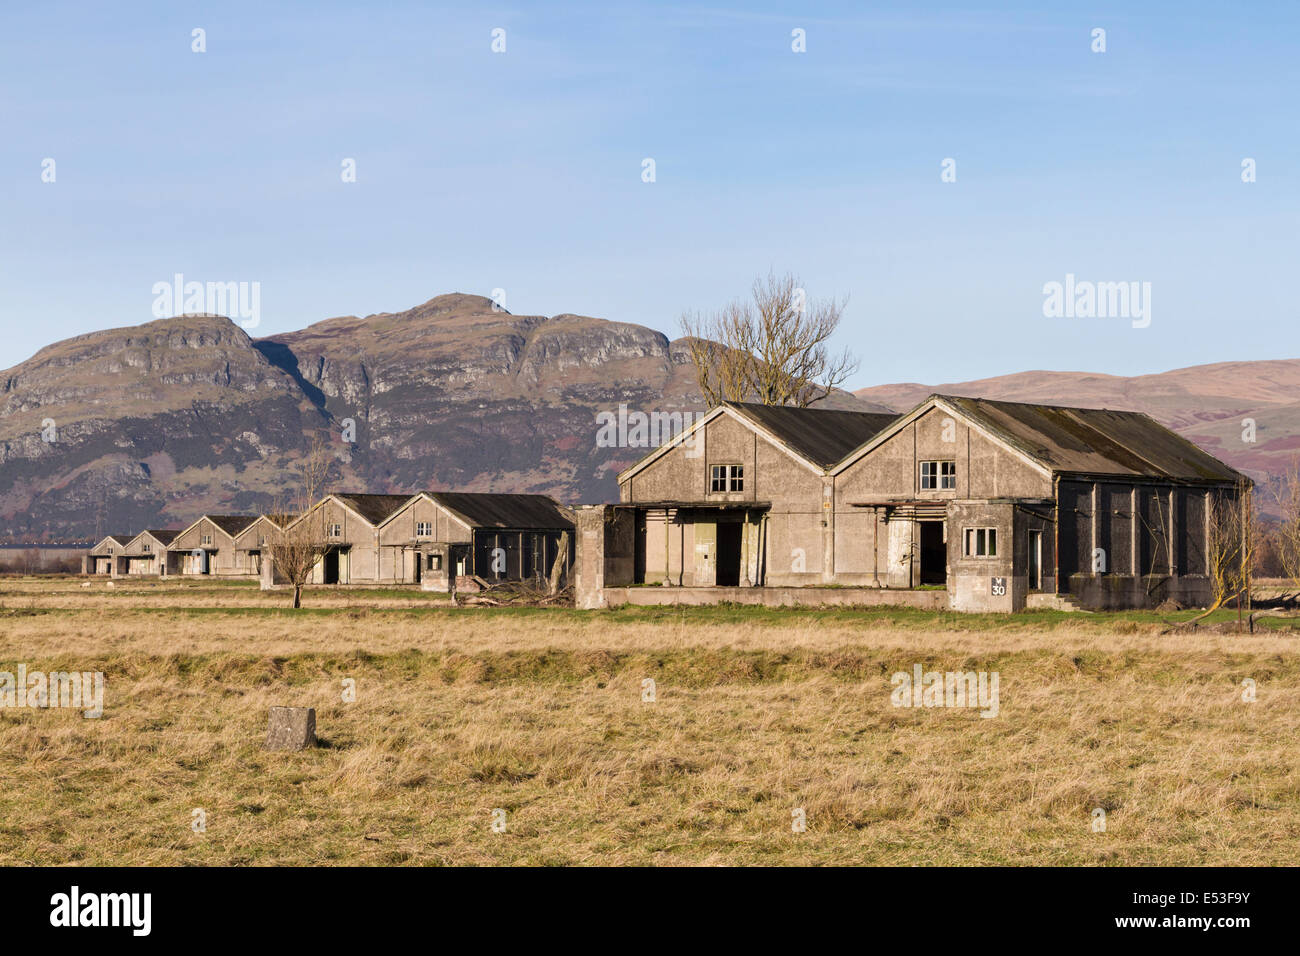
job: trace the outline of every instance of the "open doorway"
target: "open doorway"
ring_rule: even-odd
[[[1031,529],[1028,534],[1027,575],[1028,583],[1028,589],[1032,591],[1038,591],[1042,589],[1042,545],[1043,535],[1041,529]]]
[[[741,546],[743,525],[739,522],[719,522],[717,526],[717,557],[715,582],[717,586],[736,587],[740,582]]]
[[[944,521],[924,521],[919,523],[920,551],[920,584],[925,585],[945,585],[947,578],[947,551],[944,539]]]
[[[349,549],[334,547],[329,550],[322,559],[323,569],[323,584],[350,584],[349,561]]]

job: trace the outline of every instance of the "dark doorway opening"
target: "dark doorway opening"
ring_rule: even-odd
[[[738,586],[740,582],[742,524],[738,522],[730,522],[717,524],[717,560],[715,581],[717,586]]]
[[[940,521],[919,522],[920,536],[920,584],[925,585],[945,585],[947,576],[946,565],[947,551],[943,533],[944,523]]]
[[[635,527],[633,584],[645,584],[647,571],[646,564],[646,550],[648,545],[647,534],[647,520],[644,512],[638,512],[636,516]]]
[[[323,583],[328,584],[339,584],[339,552],[337,548],[330,548],[323,557]]]
[[[1043,532],[1038,529],[1029,530],[1028,543],[1027,567],[1028,587],[1030,591],[1037,591],[1042,589],[1042,552]]]

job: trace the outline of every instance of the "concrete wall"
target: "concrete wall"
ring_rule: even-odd
[[[250,576],[237,553],[233,538],[207,518],[203,518],[172,540],[168,548],[169,552],[179,556],[175,564],[181,574],[205,573],[215,576]],[[207,553],[206,570],[198,570],[204,563],[197,560],[186,560],[184,555],[192,555],[199,550]]]
[[[919,591],[889,591],[871,588],[777,587],[709,587],[694,588],[612,587],[603,590],[603,603],[596,605],[578,605],[582,607],[631,605],[648,606],[700,606],[725,602],[750,605],[779,606],[903,606],[942,611],[948,604],[943,590]]]
[[[633,582],[635,530],[633,510],[603,505],[581,506],[576,512],[577,544],[574,571],[575,606],[588,609],[607,606],[606,589],[625,587]]]

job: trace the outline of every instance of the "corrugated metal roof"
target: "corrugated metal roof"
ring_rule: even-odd
[[[334,493],[334,496],[361,515],[370,523],[377,526],[401,508],[411,499],[411,495],[374,494],[356,493]]]
[[[893,414],[782,406],[772,406],[753,403],[727,402],[727,406],[774,435],[798,454],[823,468],[829,468],[876,435],[899,417]]]
[[[1057,472],[1096,475],[1114,475],[1196,481],[1234,482],[1243,477],[1229,466],[1143,413],[996,401],[954,396],[936,395],[1002,439]]]
[[[445,508],[453,512],[474,527],[520,530],[573,530],[574,526],[571,519],[552,498],[546,495],[482,493],[428,492],[429,497]]]
[[[202,516],[215,525],[228,535],[232,537],[241,532],[257,519],[257,515],[213,515],[209,514]]]
[[[168,545],[180,532],[175,529],[146,529],[147,533],[151,535],[163,545]]]

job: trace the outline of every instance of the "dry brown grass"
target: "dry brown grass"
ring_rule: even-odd
[[[1037,621],[989,630],[937,629],[865,616],[775,612],[738,623],[720,608],[656,620],[606,613],[330,607],[309,592],[307,614],[220,606],[216,588],[165,597],[201,610],[151,609],[152,600],[76,606],[55,586],[28,582],[22,596],[0,590],[1,667],[102,670],[107,674],[106,715],[94,721],[66,711],[0,710],[0,863],[166,864],[821,863],[1294,864],[1300,828],[1300,664],[1290,634],[1160,636],[1159,626],[1091,617],[1051,628]],[[996,669],[1001,674],[1000,717],[982,720],[976,711],[895,709],[888,676],[917,662],[938,670]],[[260,749],[269,706],[314,705],[323,746],[301,754],[271,754]],[[806,810],[808,832],[791,833],[791,809]],[[1091,810],[1107,810],[1107,832],[1091,832]],[[207,811],[207,833],[190,830],[192,809]],[[357,702],[340,699],[343,678],[357,680]],[[656,680],[658,701],[642,703],[641,681]],[[506,833],[490,830],[494,808],[507,810]],[[1242,702],[1241,681],[1258,682],[1258,701]]]

